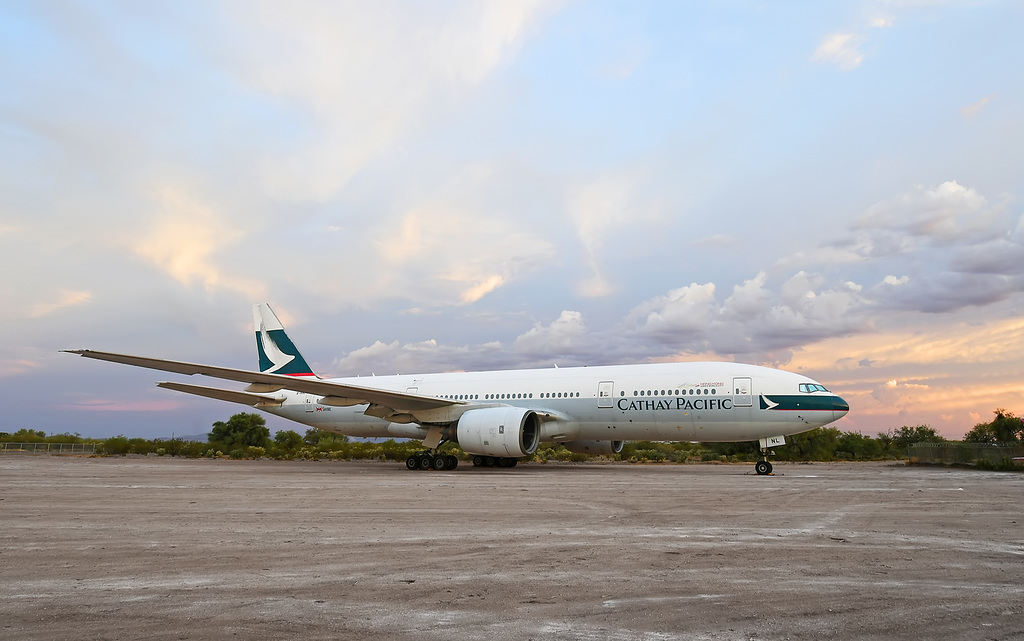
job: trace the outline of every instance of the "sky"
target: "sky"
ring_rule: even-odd
[[[0,323],[0,384],[7,394],[0,432],[26,428],[96,437],[201,434],[243,407],[155,388],[176,375],[82,359],[59,350],[85,348],[252,369],[257,366],[250,305],[269,301],[318,375],[331,376],[700,360],[750,362],[807,374],[848,400],[852,412],[835,427],[869,435],[906,425],[927,424],[954,439],[1002,408],[1024,415],[1024,34],[1024,5],[1015,1],[841,0],[834,2],[701,1],[677,2],[452,1],[306,2],[46,2],[11,0],[0,4]],[[271,429],[304,429],[269,415]]]

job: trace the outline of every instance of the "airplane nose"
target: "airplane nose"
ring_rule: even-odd
[[[832,400],[833,420],[837,420],[846,415],[849,411],[849,405],[845,400],[838,396],[833,396]]]

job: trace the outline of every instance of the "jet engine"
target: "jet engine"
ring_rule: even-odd
[[[466,411],[458,421],[456,433],[458,443],[463,450],[470,454],[503,457],[519,457],[531,454],[536,450],[539,441],[540,429],[540,420],[536,413],[530,409],[515,407],[494,407]]]
[[[623,446],[623,441],[606,441],[584,440],[577,440],[561,443],[565,448],[574,453],[593,455],[609,455],[621,453]]]

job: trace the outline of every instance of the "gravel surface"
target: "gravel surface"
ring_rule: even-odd
[[[462,468],[449,472],[409,472],[402,463],[241,461],[0,455],[0,639],[593,639],[1024,639],[1024,475],[884,464],[776,464],[774,477],[756,477],[752,465],[524,465],[511,470]]]

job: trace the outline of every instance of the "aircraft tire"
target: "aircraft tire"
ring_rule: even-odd
[[[425,453],[418,456],[419,469],[424,470],[428,470],[432,467],[433,463],[433,458],[428,454]]]
[[[406,465],[407,469],[412,470],[417,470],[419,467],[419,461],[417,456],[411,454],[406,460]]]
[[[772,469],[771,464],[767,461],[758,461],[755,465],[755,470],[758,475],[767,475],[771,473]]]
[[[449,469],[451,467],[450,460],[448,456],[439,454],[433,458],[433,465],[434,469],[440,471]]]
[[[476,467],[484,466],[484,457],[479,455],[475,455],[472,460],[472,464]]]
[[[457,468],[459,464],[459,458],[453,455],[447,455],[448,464],[446,469],[453,470]]]

